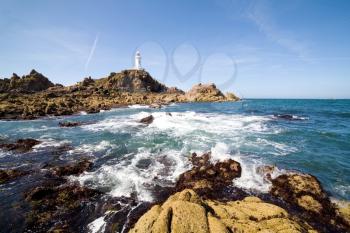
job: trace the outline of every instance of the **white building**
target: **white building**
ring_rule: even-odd
[[[135,55],[135,60],[134,69],[138,70],[142,70],[141,63],[141,56],[139,51],[137,51]]]

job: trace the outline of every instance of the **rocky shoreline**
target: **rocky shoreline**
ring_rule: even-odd
[[[59,84],[54,84],[47,78],[33,69],[30,74],[20,77],[16,73],[9,79],[0,79],[0,119],[5,120],[35,119],[46,116],[57,116],[77,114],[83,111],[87,113],[97,113],[101,111],[136,104],[144,104],[156,108],[172,103],[198,102],[236,101],[240,99],[232,93],[223,94],[214,84],[201,84],[195,85],[190,91],[185,92],[174,87],[167,87],[156,80],[147,72],[143,70],[125,70],[118,73],[112,73],[107,77],[98,79],[86,78],[82,81],[72,86],[65,87]]]
[[[272,183],[269,193],[258,193],[235,187],[233,180],[241,177],[242,169],[240,163],[231,159],[220,161],[212,161],[211,154],[207,153],[200,156],[194,153],[188,158],[192,165],[191,169],[181,174],[173,187],[159,187],[155,192],[155,203],[140,202],[132,197],[114,197],[107,195],[102,191],[82,186],[68,178],[72,175],[76,176],[92,169],[95,165],[87,159],[62,165],[58,164],[47,164],[38,171],[32,171],[17,169],[0,170],[0,184],[6,184],[34,173],[43,173],[46,178],[40,185],[28,189],[23,193],[24,205],[30,210],[24,215],[25,223],[22,230],[30,232],[89,232],[88,225],[99,217],[103,223],[104,232],[140,232],[144,233],[183,232],[201,232],[205,233],[256,232],[349,232],[350,226],[349,203],[338,205],[332,202],[329,196],[323,189],[317,178],[311,175],[292,171],[277,175],[271,175],[277,167],[271,166],[258,167],[258,172]],[[17,153],[24,153],[40,142],[32,139],[22,139],[14,143],[0,144],[3,150],[19,149]]]

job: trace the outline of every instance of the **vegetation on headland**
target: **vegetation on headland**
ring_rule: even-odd
[[[124,70],[118,73],[113,72],[107,77],[95,80],[89,77],[80,82],[75,85],[65,87],[59,84],[54,84],[46,77],[34,70],[28,75],[21,77],[15,74],[9,79],[0,79],[0,119],[33,119],[45,116],[55,115],[53,116],[69,115],[84,111],[88,113],[96,113],[102,110],[106,110],[117,107],[135,104],[145,104],[150,105],[155,104],[158,106],[175,102],[196,102],[235,101],[240,99],[232,93],[225,95],[213,84],[199,84],[194,86],[191,90],[186,93],[174,87],[167,87],[156,80],[145,70]]]

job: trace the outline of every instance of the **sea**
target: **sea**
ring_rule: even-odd
[[[103,191],[106,195],[132,197],[141,202],[153,202],[155,189],[160,186],[168,187],[174,185],[178,176],[192,166],[188,159],[192,152],[199,154],[211,152],[213,162],[231,158],[241,163],[243,176],[233,181],[234,185],[248,191],[266,193],[272,185],[257,172],[257,168],[264,165],[274,165],[278,167],[275,175],[290,171],[294,171],[312,174],[318,178],[324,188],[333,199],[350,201],[350,100],[259,99],[246,99],[239,102],[170,104],[159,109],[154,109],[141,105],[134,105],[123,108],[117,108],[95,114],[80,113],[76,115],[63,117],[52,117],[35,120],[17,121],[0,121],[0,140],[14,140],[22,138],[32,138],[43,141],[29,152],[22,154],[12,152],[0,151],[0,169],[18,168],[36,170],[43,169],[44,165],[53,162],[73,162],[85,157],[94,162],[93,169],[78,176],[68,177],[73,182],[78,182],[82,185]],[[33,174],[0,186],[0,208],[3,213],[29,188],[41,184],[43,177]],[[85,122],[82,126],[71,128],[60,128],[57,124],[61,121],[74,121]],[[139,120],[150,115],[154,115],[154,121],[150,125],[141,124]],[[101,218],[90,224],[91,229],[101,228]],[[69,148],[59,153],[50,153],[56,148]]]

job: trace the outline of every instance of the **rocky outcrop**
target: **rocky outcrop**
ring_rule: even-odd
[[[45,116],[56,116],[69,115],[84,111],[88,113],[97,113],[103,110],[135,104],[151,105],[158,108],[163,105],[175,102],[216,101],[235,101],[238,99],[232,94],[224,96],[213,84],[207,85],[196,85],[190,91],[186,93],[174,87],[169,88],[159,82],[144,70],[125,70],[118,73],[112,73],[107,77],[99,79],[94,79],[88,77],[75,85],[67,87],[60,85],[54,85],[46,78],[37,72],[32,70],[31,74],[20,78],[16,75],[11,79],[0,80],[0,119],[34,119]]]
[[[194,102],[198,101],[203,102],[222,101],[226,100],[224,95],[220,90],[216,88],[215,84],[199,84],[194,86],[185,94],[185,96],[189,102]]]
[[[9,169],[5,170],[0,170],[0,184],[6,183],[13,180],[17,178],[29,174],[27,173],[29,172],[16,169]]]
[[[154,119],[153,115],[148,115],[150,116],[145,117],[140,120],[140,123],[147,124],[151,124],[152,123]]]
[[[213,200],[202,200],[193,190],[187,189],[170,196],[162,205],[155,205],[137,221],[135,225],[128,233],[183,233],[187,232],[206,233],[211,233],[250,232],[248,233],[259,232],[315,232],[311,227],[292,218],[284,209],[272,204],[266,203],[255,197],[248,197],[239,201],[233,201],[224,203]]]
[[[130,92],[155,92],[159,93],[162,92],[166,92],[168,88],[154,79],[152,77],[147,71],[143,70],[124,70],[119,73],[111,73],[108,77],[104,79],[98,80],[98,85],[104,87],[104,89],[111,89]]]
[[[348,224],[344,220],[337,212],[335,205],[331,203],[329,197],[320,184],[316,177],[308,174],[292,173],[281,175],[272,180],[272,187],[270,191],[271,194],[300,209],[309,214],[304,216],[311,222],[316,219],[333,226],[341,231],[343,230],[350,229]]]
[[[64,176],[74,175],[78,175],[82,173],[87,170],[91,169],[93,165],[94,164],[90,161],[86,159],[83,159],[83,160],[75,164],[72,164],[64,166],[60,166],[54,167],[50,169],[54,175],[61,177]]]
[[[26,232],[72,232],[70,229],[76,220],[78,214],[82,211],[85,204],[97,199],[101,194],[100,192],[88,188],[73,184],[61,185],[59,186],[55,183],[47,183],[47,184],[37,187],[30,191],[24,197],[31,207],[31,212],[26,217]]]
[[[14,73],[13,76],[9,79],[0,79],[0,93],[10,92],[21,93],[30,93],[42,91],[54,86],[54,84],[47,78],[40,73],[34,70],[33,70],[27,75],[25,75],[21,77]]]
[[[10,143],[0,144],[0,149],[2,149],[10,151],[15,151],[20,153],[24,153],[30,151],[33,147],[34,146],[40,144],[41,142],[37,140],[28,138],[29,139],[20,139],[18,140],[14,143]]]
[[[34,187],[23,195],[27,203],[31,208],[30,212],[26,214],[26,227],[25,232],[76,232],[72,229],[78,218],[87,218],[82,214],[85,206],[96,200],[103,194],[100,191],[80,186],[79,184],[68,182],[65,176],[80,174],[85,171],[91,169],[93,163],[85,159],[77,163],[69,164],[65,166],[47,166],[51,179],[38,186]]]
[[[176,184],[176,189],[180,190],[188,188],[200,191],[203,193],[211,193],[223,188],[227,186],[232,184],[233,179],[237,178],[241,176],[241,167],[239,163],[231,159],[214,163],[211,162],[211,153],[206,153],[199,157],[196,153],[192,153],[190,160],[193,166],[192,169],[181,174]]]

